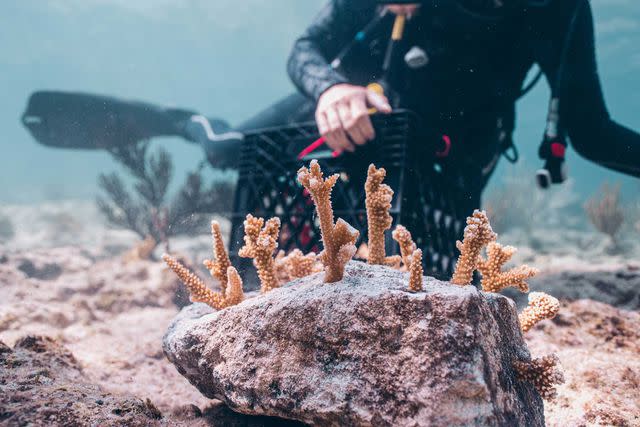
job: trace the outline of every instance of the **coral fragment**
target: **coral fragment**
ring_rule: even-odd
[[[283,284],[298,278],[304,277],[322,270],[322,266],[319,262],[317,255],[312,252],[306,255],[298,249],[295,249],[285,256],[284,251],[280,251],[275,258],[275,265],[277,277],[281,284]]]
[[[367,215],[368,231],[368,246],[369,250],[368,263],[382,265],[387,264],[385,249],[385,231],[390,229],[393,220],[389,212],[391,208],[391,203],[393,195],[393,190],[387,185],[382,183],[387,173],[384,168],[377,169],[372,163],[368,169],[368,173],[365,185],[365,191],[366,197],[365,202]]]
[[[356,253],[355,243],[359,236],[359,232],[343,220],[339,218],[334,225],[334,215],[331,203],[331,193],[340,175],[335,174],[325,179],[317,160],[311,160],[309,168],[303,167],[298,171],[298,180],[309,192],[315,204],[320,223],[321,235],[324,248],[319,257],[325,268],[324,282],[331,283],[339,281],[343,278],[345,265]]]
[[[531,292],[528,296],[529,303],[518,316],[522,332],[528,332],[534,325],[543,320],[555,318],[560,308],[559,300],[543,292]]]
[[[423,278],[422,255],[422,249],[416,249],[411,256],[409,271],[409,290],[412,292],[418,292],[423,290]]]
[[[513,365],[517,373],[520,380],[531,382],[544,400],[553,400],[557,395],[556,385],[564,383],[564,376],[562,372],[557,366],[559,361],[558,357],[554,354],[538,358],[528,361],[515,361]]]
[[[261,292],[267,292],[280,286],[276,273],[274,254],[277,247],[280,224],[279,218],[272,218],[265,222],[263,218],[258,218],[248,214],[244,222],[245,236],[244,238],[245,244],[238,252],[239,256],[246,258],[253,258],[261,284]]]
[[[466,285],[470,284],[473,278],[473,273],[477,266],[482,249],[489,243],[496,240],[497,236],[492,229],[485,211],[475,210],[473,215],[467,218],[467,224],[464,231],[463,242],[457,241],[457,247],[460,253],[451,283],[459,285]]]
[[[413,254],[417,247],[413,240],[410,232],[402,225],[397,225],[392,234],[393,239],[399,244],[402,261],[405,267],[405,268],[409,269],[411,264],[411,259]]]
[[[162,258],[170,269],[171,268],[188,289],[192,301],[205,303],[217,310],[219,310],[238,303],[242,301],[243,297],[242,282],[239,276],[233,267],[229,268],[230,272],[233,277],[229,277],[234,282],[229,284],[226,294],[215,292],[208,288],[202,279],[192,272],[176,259],[165,253]]]
[[[209,271],[212,277],[218,280],[223,294],[225,293],[227,285],[227,278],[228,276],[227,271],[231,264],[230,260],[223,241],[218,221],[213,220],[211,223],[211,228],[213,248],[213,260],[206,260],[203,262],[205,266]]]
[[[524,265],[503,272],[502,267],[510,260],[517,250],[517,249],[511,246],[503,246],[496,242],[490,242],[487,247],[487,260],[480,259],[477,264],[477,268],[482,276],[481,285],[484,292],[499,292],[508,287],[516,287],[522,292],[529,292],[529,287],[525,280],[534,276],[538,273],[537,269]]]

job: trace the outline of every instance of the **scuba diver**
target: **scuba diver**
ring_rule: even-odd
[[[32,95],[22,122],[42,144],[72,148],[106,148],[158,136],[179,136],[202,146],[212,167],[237,168],[242,138],[249,131],[315,120],[322,138],[316,142],[326,144],[335,154],[358,155],[358,149],[376,136],[370,117],[371,112],[386,114],[397,109],[411,110],[419,119],[422,129],[420,162],[443,164],[447,183],[464,198],[466,215],[481,205],[480,197],[501,156],[515,162],[518,154],[512,139],[515,123],[515,103],[544,75],[551,89],[547,123],[538,153],[545,163],[536,176],[540,187],[565,181],[564,159],[568,140],[577,153],[596,164],[640,178],[640,134],[613,122],[607,111],[597,71],[592,11],[588,0],[427,0],[419,1],[331,0],[295,43],[288,61],[288,72],[298,91],[234,128],[222,120],[209,118],[190,110],[162,108],[150,104],[77,93],[39,92]],[[541,71],[528,85],[523,85],[531,68],[537,64]]]

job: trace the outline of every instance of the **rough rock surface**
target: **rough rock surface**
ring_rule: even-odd
[[[50,338],[30,336],[18,341],[13,349],[0,342],[0,425],[61,425],[70,426],[93,425],[151,426],[156,425],[176,425],[165,421],[161,422],[162,415],[149,400],[143,401],[132,396],[119,396],[106,392],[99,387],[86,382],[76,360],[70,352]]]
[[[528,358],[529,354],[519,330],[513,302],[502,296],[482,293],[471,287],[458,287],[426,278],[425,291],[413,294],[406,291],[408,275],[386,268],[352,261],[342,282],[324,285],[321,274],[305,278],[222,311],[215,312],[200,303],[186,307],[170,326],[163,343],[165,353],[181,373],[207,397],[220,399],[241,413],[277,416],[320,425],[544,425],[542,400],[530,385],[517,380],[510,363],[516,358]]]

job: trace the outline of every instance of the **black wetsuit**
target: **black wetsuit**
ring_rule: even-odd
[[[459,11],[451,2],[434,1],[423,5],[420,14],[408,22],[405,48],[417,45],[427,52],[429,64],[418,71],[405,68],[398,82],[404,106],[418,112],[428,128],[454,136],[452,157],[477,168],[480,183],[475,190],[482,190],[503,147],[498,140],[496,123],[500,122],[510,135],[515,121],[515,102],[528,72],[535,62],[540,65],[551,87],[561,86],[561,119],[574,149],[584,157],[604,166],[635,176],[640,176],[640,135],[612,121],[606,108],[597,71],[595,52],[592,14],[588,0],[553,0],[548,6],[525,9],[512,14],[506,19],[492,21],[473,18]],[[338,83],[367,84],[379,77],[382,58],[393,20],[392,15],[386,18],[363,46],[355,49],[339,70],[334,70],[328,65],[338,53],[375,15],[376,7],[374,0],[332,0],[321,12],[307,30],[295,43],[288,64],[289,76],[304,97],[293,95],[264,113],[240,126],[240,130],[285,123],[313,117],[315,102],[326,89]],[[557,84],[563,45],[577,6],[581,6],[568,52],[562,85]]]

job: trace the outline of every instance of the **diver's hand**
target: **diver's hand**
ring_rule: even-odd
[[[346,151],[353,152],[355,148],[354,144],[362,145],[376,136],[368,112],[368,108],[374,108],[383,113],[390,113],[392,109],[387,98],[364,87],[347,84],[339,84],[329,88],[320,96],[315,115],[316,120],[320,134],[324,137],[328,146],[339,153]]]

